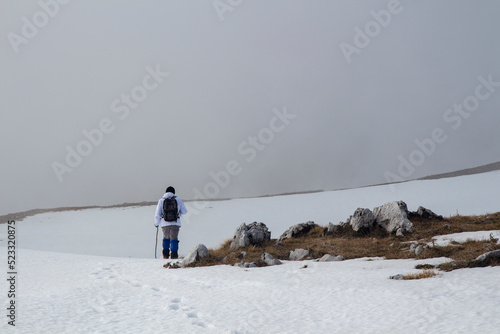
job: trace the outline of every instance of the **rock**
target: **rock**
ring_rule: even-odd
[[[421,217],[425,219],[432,219],[443,220],[443,216],[435,214],[434,212],[429,209],[425,208],[426,207],[419,206],[416,212],[412,212],[411,215],[417,216]]]
[[[311,221],[308,222],[294,225],[289,228],[280,236],[279,241],[283,241],[283,240],[291,238],[296,238],[305,235],[312,229],[318,225]]]
[[[230,246],[230,250],[234,250],[239,248],[246,247],[252,245],[260,245],[264,242],[270,240],[271,234],[266,225],[262,223],[254,222],[248,225],[244,223],[239,226],[235,232],[232,242]]]
[[[317,261],[322,262],[327,262],[334,261],[335,257],[329,254],[326,254],[324,255]]]
[[[210,255],[208,250],[206,246],[202,244],[199,244],[191,251],[188,254],[182,261],[181,264],[182,266],[186,266],[199,260]]]
[[[404,276],[401,274],[397,274],[399,275],[390,276],[390,279],[399,280],[404,280]]]
[[[364,208],[357,208],[353,215],[348,218],[348,221],[354,231],[358,231],[362,229],[372,229],[376,220],[374,215],[372,211],[370,209]]]
[[[242,262],[234,264],[234,266],[240,267],[243,268],[250,268],[257,267],[257,264],[254,262]]]
[[[423,252],[424,248],[422,245],[420,245],[416,247],[415,251],[415,255],[418,256]]]
[[[237,258],[242,259],[246,258],[247,254],[245,251],[242,251],[237,257]]]
[[[261,259],[263,262],[270,266],[277,265],[281,265],[282,263],[280,260],[276,259],[274,259],[272,255],[267,253],[263,253],[265,254],[262,254]]]
[[[407,219],[408,212],[406,204],[402,201],[395,201],[393,202],[387,203],[381,206],[374,208],[373,213],[376,219],[376,224],[380,225],[383,228],[389,233],[396,233],[400,228],[400,233],[412,232],[413,223]]]
[[[306,234],[312,229],[318,225],[311,221],[308,222],[294,225],[289,228],[280,236],[279,240],[280,242],[286,239],[292,238],[296,238],[302,236]]]
[[[177,269],[182,268],[180,267],[178,262],[169,262],[162,266],[165,268],[170,269]]]
[[[309,250],[303,249],[295,249],[295,250],[290,252],[289,259],[293,261],[296,261],[301,260],[308,256],[309,254]]]
[[[324,230],[323,233],[323,235],[331,235],[335,234],[338,230],[340,226],[339,225],[335,225],[330,222]]]
[[[335,256],[333,256],[329,254],[326,254],[317,261],[321,262],[325,262],[338,261],[342,261],[346,259],[341,255]]]
[[[475,259],[475,262],[487,263],[494,259],[500,259],[500,250],[494,250],[496,251],[491,251],[483,254],[479,256]]]
[[[411,252],[415,252],[416,248],[417,248],[417,244],[414,244],[412,243],[409,250]]]
[[[403,237],[404,235],[403,230],[402,228],[398,228],[396,232],[396,236],[399,237]]]

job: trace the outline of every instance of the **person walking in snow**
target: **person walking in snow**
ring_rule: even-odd
[[[175,196],[175,189],[170,185],[166,190],[166,192],[158,202],[155,214],[155,227],[161,226],[163,234],[163,255],[164,259],[178,259],[178,244],[179,243],[178,236],[181,225],[180,217],[188,212],[185,205],[181,198]]]

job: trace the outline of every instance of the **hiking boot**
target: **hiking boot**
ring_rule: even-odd
[[[170,250],[168,249],[163,249],[163,257],[164,259],[168,259],[170,255]]]
[[[171,255],[171,259],[178,259],[178,252],[176,251],[172,251]]]

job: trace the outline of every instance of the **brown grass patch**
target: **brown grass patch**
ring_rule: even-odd
[[[261,260],[261,255],[266,252],[281,260],[288,260],[290,252],[298,248],[310,250],[310,259],[318,258],[326,254],[341,255],[348,259],[367,257],[383,257],[389,259],[403,259],[414,258],[423,259],[441,257],[453,258],[453,262],[443,264],[437,267],[442,270],[451,270],[470,266],[472,261],[480,255],[489,251],[500,249],[500,245],[493,242],[473,241],[442,247],[437,246],[425,248],[423,252],[417,257],[414,252],[409,252],[410,241],[417,241],[421,244],[430,243],[433,236],[471,231],[500,230],[500,212],[479,216],[462,216],[458,215],[440,220],[430,220],[419,218],[411,218],[414,225],[413,233],[409,233],[402,237],[397,237],[387,233],[381,229],[355,232],[348,226],[341,227],[332,235],[324,235],[324,228],[318,226],[302,237],[287,239],[278,244],[276,240],[272,240],[260,246],[252,246],[236,250],[230,250],[231,239],[226,240],[221,246],[215,249],[210,249],[210,256],[192,265],[193,266],[202,266],[224,264],[230,265],[241,262],[254,262],[259,266],[266,266]],[[242,257],[242,252],[246,252],[246,256]],[[500,265],[494,262],[490,265]],[[431,268],[421,268],[427,270]]]
[[[432,270],[430,270],[424,269],[423,271],[418,273],[408,274],[403,276],[404,280],[414,280],[418,279],[431,278],[437,276],[437,273]]]

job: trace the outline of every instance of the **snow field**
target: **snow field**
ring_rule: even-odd
[[[224,241],[232,237],[236,229],[241,223],[262,222],[270,228],[272,238],[278,238],[289,226],[311,220],[320,225],[326,225],[330,222],[335,224],[346,220],[359,207],[372,209],[391,201],[402,200],[406,202],[409,210],[414,211],[421,205],[443,216],[451,216],[458,212],[463,215],[483,214],[499,211],[500,185],[500,171],[437,180],[413,181],[399,184],[305,194],[259,198],[238,199],[208,202],[190,202],[186,203],[191,213],[183,219],[179,237],[179,253],[182,257],[201,242],[210,248],[216,248]],[[106,209],[94,209],[64,212],[52,212],[29,217],[16,224],[21,247],[30,249],[80,254],[141,258],[153,258],[156,232],[154,225],[154,206]],[[161,230],[158,237],[158,244],[161,248]]]
[[[389,276],[421,272],[413,268],[418,264],[439,264],[450,259],[405,260],[359,259],[338,262],[286,261],[280,266],[246,269],[229,266],[177,269],[164,269],[164,259],[154,260],[154,207],[131,207],[125,208],[80,210],[71,212],[53,212],[29,217],[16,223],[16,263],[17,267],[16,294],[16,326],[14,330],[7,323],[7,316],[0,324],[0,332],[41,333],[219,333],[238,334],[261,333],[498,333],[500,298],[498,286],[500,267],[465,269],[441,273],[435,278],[407,281],[390,280]],[[291,225],[311,220],[321,225],[343,221],[358,207],[373,208],[393,200],[404,200],[412,211],[421,205],[445,216],[456,215],[484,214],[498,211],[500,171],[482,174],[430,181],[416,181],[389,186],[383,186],[309,194],[208,202],[188,203],[199,211],[183,221],[180,247],[182,256],[199,242],[213,248],[229,237],[242,222],[263,221],[276,238]],[[437,244],[470,239],[488,240],[491,232],[497,238],[500,231],[460,233],[436,238]],[[3,264],[7,263],[7,227],[0,230],[0,251]],[[0,285],[0,294],[8,292],[8,280],[2,279]],[[0,300],[6,315],[9,299]]]
[[[436,278],[411,281],[396,281],[388,279],[392,274],[418,272],[414,268],[416,264],[439,264],[447,259],[407,260],[359,259],[340,262],[321,263],[312,261],[288,262],[280,266],[250,269],[223,266],[183,269],[163,269],[163,260],[128,259],[22,250],[20,254],[18,312],[17,328],[23,333],[138,333],[174,332],[179,333],[394,333],[402,332],[421,333],[494,333],[500,327],[500,320],[497,316],[500,294],[498,287],[499,267],[461,270],[441,274]],[[0,328],[8,327],[4,322]]]

